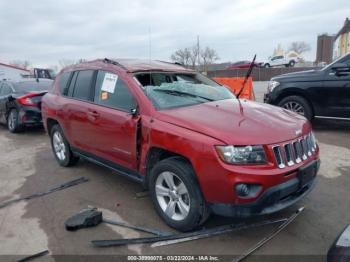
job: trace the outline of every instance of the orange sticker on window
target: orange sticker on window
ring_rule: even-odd
[[[108,92],[101,92],[101,100],[107,100],[108,98]]]

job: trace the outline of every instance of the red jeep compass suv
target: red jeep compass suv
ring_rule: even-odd
[[[62,70],[55,80],[53,90],[44,96],[42,102],[43,123],[50,136],[54,155],[60,165],[67,166],[75,164],[80,157],[114,170],[120,174],[142,183],[149,191],[156,210],[169,226],[184,231],[191,230],[204,222],[211,213],[227,216],[241,217],[272,213],[287,207],[304,197],[313,187],[316,174],[319,168],[319,150],[309,123],[303,116],[274,106],[238,99],[224,87],[200,74],[179,65],[164,62],[120,59],[115,60],[103,59],[71,66]]]

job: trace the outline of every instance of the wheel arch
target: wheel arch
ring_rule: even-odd
[[[283,99],[289,96],[299,96],[305,99],[309,104],[312,111],[313,115],[315,115],[315,108],[311,100],[305,93],[303,90],[297,89],[290,89],[292,90],[287,90],[281,93],[277,98],[275,103],[276,105],[280,103],[282,100]]]
[[[51,130],[53,126],[57,124],[60,125],[60,123],[55,119],[51,118],[47,118],[46,122],[47,130],[48,135],[51,135]]]
[[[147,153],[146,160],[146,167],[145,178],[143,184],[143,185],[146,189],[148,186],[148,181],[149,175],[154,166],[160,161],[171,158],[177,159],[181,161],[183,161],[188,164],[194,169],[194,168],[191,162],[187,157],[169,150],[154,146],[149,149]],[[196,176],[195,179],[197,180]]]

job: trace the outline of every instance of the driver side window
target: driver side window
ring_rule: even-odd
[[[127,85],[118,75],[104,71],[98,71],[96,81],[94,101],[96,104],[113,108],[123,111],[129,112],[137,107],[137,103],[129,89]]]

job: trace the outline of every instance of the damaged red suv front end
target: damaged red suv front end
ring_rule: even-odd
[[[238,99],[226,88],[196,72],[174,64],[156,61],[128,60],[112,60],[104,59],[67,67],[56,78],[53,90],[44,96],[42,103],[43,124],[50,135],[54,155],[60,166],[74,165],[80,157],[106,167],[143,184],[150,192],[155,209],[168,225],[183,231],[190,230],[205,222],[211,212],[222,215],[243,217],[275,212],[293,204],[310,192],[314,185],[319,165],[319,150],[309,122],[302,116],[274,106]]]

